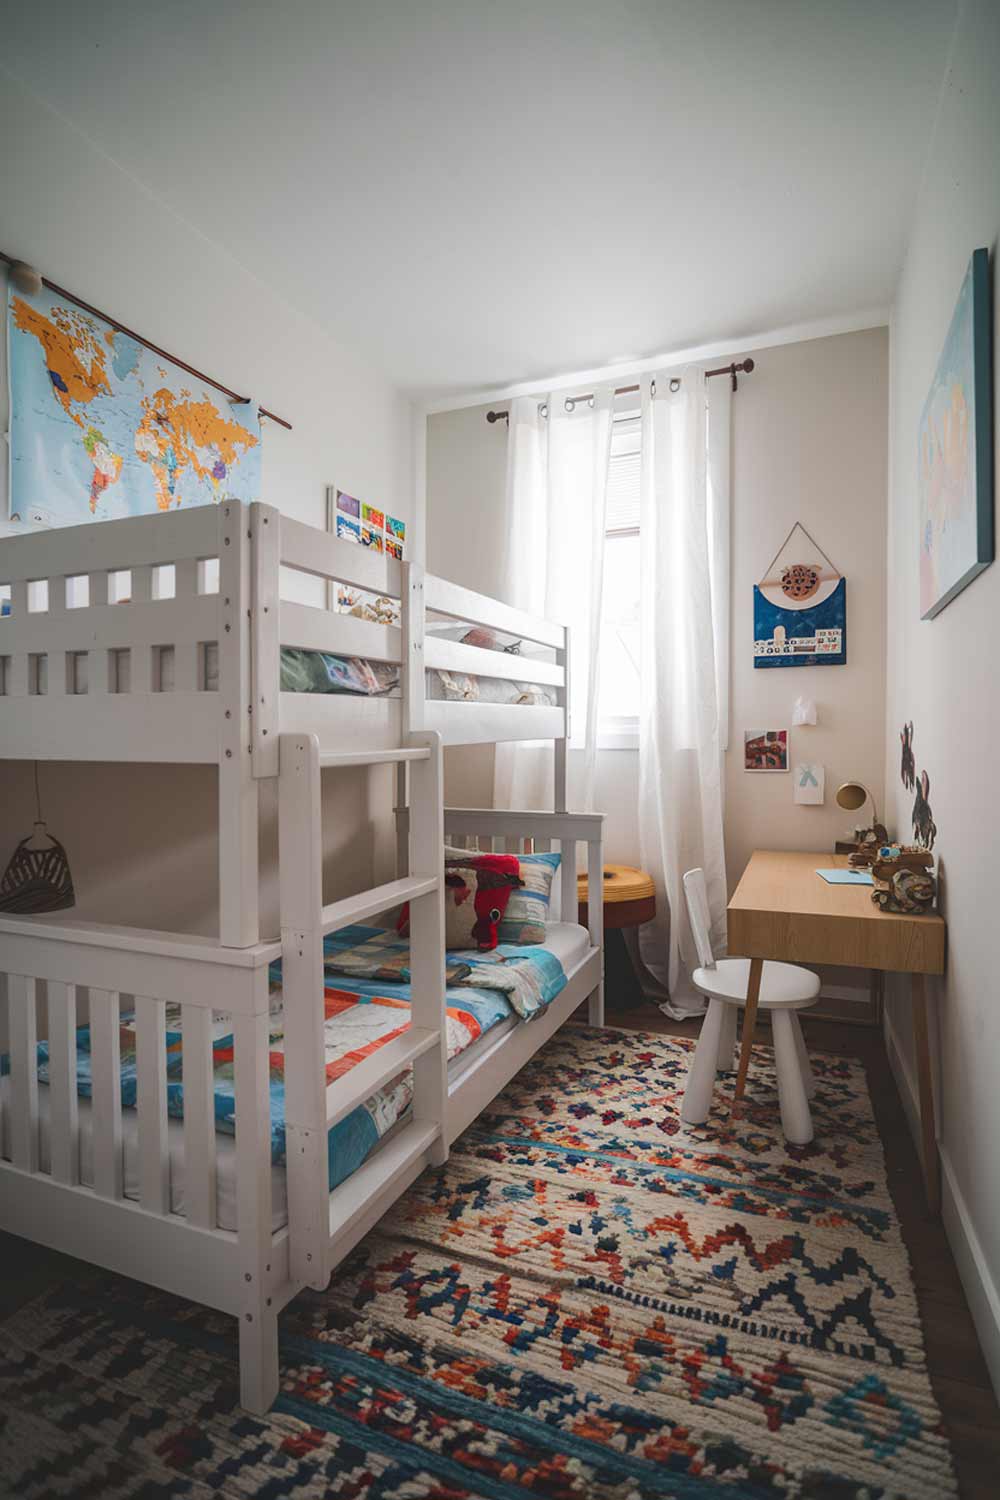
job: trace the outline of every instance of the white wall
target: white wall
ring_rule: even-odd
[[[334,482],[412,522],[414,489],[412,412],[409,403],[358,353],[335,342],[285,304],[280,286],[265,286],[161,203],[60,117],[3,74],[0,109],[0,247],[198,368],[290,420],[293,432],[264,423],[262,498],[301,520],[324,524],[324,486]],[[213,931],[216,918],[215,772],[208,768],[42,765],[42,785],[49,824],[67,846],[83,915],[142,925]],[[374,809],[390,805],[388,773],[380,772],[371,788],[363,771],[328,789],[330,890],[358,889],[371,866]],[[31,827],[30,767],[0,763],[0,862]],[[254,192],[254,163],[249,160],[231,177],[220,162],[220,192]],[[274,922],[273,865],[267,879],[269,926]],[[0,388],[0,415],[7,411],[7,391]],[[421,537],[410,533],[411,556]]]
[[[833,804],[834,787],[847,778],[863,779],[882,803],[884,743],[884,596],[888,338],[882,328],[755,351],[756,370],[741,382],[733,406],[732,732],[727,764],[727,850],[730,881],[734,885],[754,847],[829,848],[852,820]],[[430,416],[427,428],[428,568],[490,593],[499,589],[507,428],[485,422],[486,406]],[[752,589],[795,521],[800,519],[848,578],[848,663],[843,667],[755,670],[752,664]],[[802,692],[818,700],[820,721],[815,728],[793,731],[791,754],[826,764],[827,799],[824,807],[795,806],[790,776],[749,775],[742,770],[742,729],[790,725],[792,700]],[[597,807],[605,813],[609,859],[639,864],[639,819],[636,752],[607,750],[598,754]],[[492,750],[449,751],[448,800],[486,806],[491,798]]]
[[[996,747],[1000,737],[997,641],[1000,630],[1000,564],[989,568],[932,622],[919,619],[917,484],[917,425],[970,255],[975,248],[989,246],[994,265],[994,390],[1000,337],[996,283],[996,256],[1000,217],[1000,11],[993,0],[969,0],[961,7],[951,64],[893,311],[891,335],[891,484],[889,514],[888,639],[886,773],[890,799],[901,832],[909,832],[912,796],[902,788],[899,772],[900,725],[913,719],[918,773],[926,768],[938,837],[935,849],[949,931],[948,976],[931,988],[940,1060],[939,1129],[942,1151],[945,1220],[994,1381],[1000,1391],[1000,1100],[997,1080],[1000,1040],[996,951],[996,891],[991,867],[998,833]],[[910,1017],[903,989],[896,984],[888,1008],[890,1049],[906,1101],[913,1103],[913,1074]],[[1000,432],[995,410],[994,442]]]

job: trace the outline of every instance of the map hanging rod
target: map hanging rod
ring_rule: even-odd
[[[58,296],[74,303],[78,308],[102,320],[119,332],[226,395],[235,404],[250,404],[250,398],[237,393],[156,345],[104,312],[87,303],[73,293],[44,277],[33,267],[20,261],[0,250],[0,259],[9,264],[11,278],[18,290],[28,293],[37,292],[43,286]],[[261,406],[257,414],[262,418],[266,418],[291,431],[292,424]]]

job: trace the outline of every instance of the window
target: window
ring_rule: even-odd
[[[607,495],[600,659],[599,746],[603,748],[636,748],[638,743],[640,618],[639,609],[640,536],[639,531],[640,459],[640,419],[637,410],[617,413],[612,433]]]

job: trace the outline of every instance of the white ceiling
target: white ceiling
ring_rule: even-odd
[[[941,84],[955,0],[394,0],[175,0],[154,4],[144,0],[3,5],[4,63],[175,210],[332,333],[368,353],[400,386],[426,397],[495,386],[884,306],[891,298]]]

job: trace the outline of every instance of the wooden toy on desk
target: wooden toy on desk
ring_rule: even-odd
[[[898,913],[913,914],[928,912],[933,908],[936,891],[935,880],[930,870],[935,858],[925,847],[888,845],[881,847],[871,867],[874,884],[872,900],[882,911]]]

